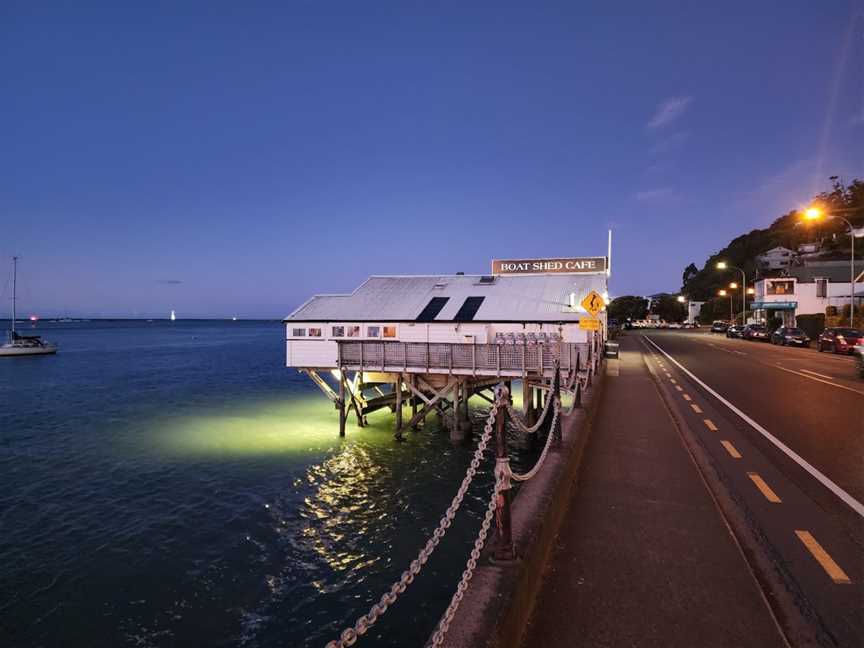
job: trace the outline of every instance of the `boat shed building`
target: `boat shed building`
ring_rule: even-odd
[[[405,393],[415,411],[417,403],[428,405],[433,401],[457,411],[460,402],[503,380],[521,379],[528,398],[534,401],[530,389],[544,389],[558,366],[567,376],[586,371],[592,355],[596,356],[605,337],[606,321],[603,300],[608,297],[606,257],[583,260],[536,260],[492,263],[496,274],[476,275],[371,276],[351,294],[314,296],[285,318],[287,365],[308,373],[341,410],[340,430],[344,431],[344,408],[354,408],[362,426],[364,413],[387,405],[393,409]],[[338,379],[338,394],[322,376],[325,372]],[[598,302],[589,304],[594,315],[581,303],[588,297]],[[401,429],[401,401],[397,413],[397,430]],[[586,267],[571,266],[576,261]],[[378,395],[366,396],[370,389]]]

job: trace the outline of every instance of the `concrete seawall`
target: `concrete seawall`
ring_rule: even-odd
[[[605,380],[605,362],[593,380],[593,386],[583,394],[582,407],[562,420],[563,445],[547,457],[546,464],[537,476],[523,485],[513,503],[512,530],[518,560],[508,565],[493,565],[488,559],[490,551],[486,551],[483,561],[476,570],[447,633],[444,645],[453,648],[515,648],[520,645],[523,632],[533,611],[533,606],[569,502],[573,484],[577,477],[584,448]],[[494,536],[487,545],[494,546]]]

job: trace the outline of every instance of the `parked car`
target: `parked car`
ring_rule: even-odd
[[[726,331],[729,325],[727,321],[721,320],[717,320],[712,323],[711,329],[710,329],[712,333],[716,332],[723,333]]]
[[[856,361],[859,377],[864,378],[864,345],[859,345],[854,347],[853,351],[856,357]]]
[[[784,326],[777,329],[771,334],[770,341],[773,344],[778,344],[783,346],[792,345],[796,346],[809,347],[811,341],[802,329],[793,327],[788,327]]]
[[[769,334],[766,325],[762,324],[750,324],[745,326],[741,334],[743,339],[750,340],[756,340],[767,341],[769,338]]]
[[[728,327],[726,331],[726,338],[741,338],[744,326],[735,324]]]
[[[858,329],[839,327],[831,327],[824,330],[817,340],[817,348],[819,352],[828,351],[840,354],[853,354],[853,348],[857,345],[864,344],[864,333]]]

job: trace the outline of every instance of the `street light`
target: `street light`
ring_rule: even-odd
[[[729,284],[729,288],[732,289],[736,289],[738,288],[738,284],[736,282],[732,282]]]
[[[717,294],[722,297],[729,296],[730,304],[730,323],[734,323],[733,307],[732,296],[731,292],[728,292],[724,289],[720,289]]]
[[[824,210],[816,206],[812,206],[803,212],[804,221],[815,221],[823,217],[830,218],[835,218],[841,220],[848,226],[851,245],[850,262],[850,328],[854,327],[854,323],[855,309],[854,305],[855,293],[855,235],[854,228],[849,220],[837,213],[842,213],[858,211],[859,209],[855,208],[843,209],[836,209],[829,211]]]
[[[742,279],[742,286],[746,286],[747,282],[745,272],[740,268],[731,265],[724,261],[719,261],[716,265],[717,270],[723,270],[730,269],[737,270],[741,273]],[[748,291],[742,291],[742,325],[745,325],[746,309],[746,295]],[[731,283],[729,287],[733,287]],[[737,285],[733,286],[737,288]]]
[[[683,295],[679,295],[676,300],[680,303],[686,303],[687,300],[686,299]]]

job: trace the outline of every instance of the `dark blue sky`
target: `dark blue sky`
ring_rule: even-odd
[[[284,316],[312,293],[351,290],[370,273],[487,272],[492,257],[605,255],[607,227],[616,230],[612,294],[645,294],[677,288],[686,263],[700,263],[734,236],[765,225],[828,185],[827,175],[864,176],[864,7],[859,0],[772,2],[421,3],[345,2],[202,3],[191,9],[163,3],[3,3],[0,14],[2,152],[0,162],[0,255],[21,254],[25,311],[45,314],[164,315],[173,307],[182,316]]]

